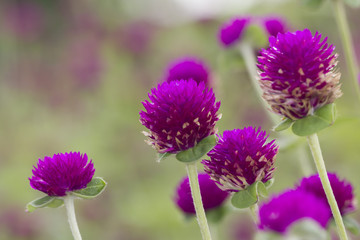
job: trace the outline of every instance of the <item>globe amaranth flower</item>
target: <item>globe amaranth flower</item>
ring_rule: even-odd
[[[29,180],[32,188],[43,192],[50,196],[66,196],[67,192],[86,188],[87,184],[91,181],[95,171],[92,160],[88,161],[88,158],[86,154],[80,154],[80,152],[71,152],[69,153],[63,153],[55,154],[51,157],[46,156],[43,160],[39,159],[36,168],[35,165],[32,171],[33,175]]]
[[[283,234],[287,231],[289,226],[298,221],[308,218],[318,222],[321,227],[326,228],[331,216],[331,215],[325,202],[321,200],[312,194],[301,190],[288,190],[278,195],[273,197],[267,202],[262,204],[259,209],[259,229],[267,231],[274,231]]]
[[[226,191],[222,191],[215,183],[215,182],[210,179],[209,175],[203,173],[199,173],[198,176],[199,183],[202,200],[205,211],[213,209],[218,207],[226,200],[229,195]],[[195,210],[188,177],[185,177],[180,183],[177,188],[175,198],[174,200],[177,206],[186,214],[196,214]]]
[[[261,130],[261,128],[256,129],[250,126],[243,129],[237,129],[230,131],[224,131],[223,136],[219,136],[218,144],[208,153],[210,160],[203,160],[204,168],[205,172],[209,174],[212,179],[216,182],[221,189],[231,192],[237,191],[245,189],[250,185],[257,181],[266,182],[272,178],[274,167],[274,163],[278,149],[274,141],[266,143],[268,136],[266,136],[266,132]]]
[[[263,24],[267,32],[270,36],[272,36],[276,37],[278,33],[285,33],[287,27],[284,20],[278,17],[272,17],[270,18],[266,18],[263,20]]]
[[[249,18],[234,18],[227,22],[222,25],[219,31],[218,36],[220,43],[225,47],[229,47],[240,41],[243,34],[249,22]]]
[[[335,173],[328,173],[329,180],[337,203],[340,211],[342,215],[347,213],[352,212],[356,209],[356,201],[351,183],[345,180],[340,180]],[[318,174],[309,177],[303,178],[300,182],[297,188],[310,193],[323,200],[328,206],[328,210],[331,211],[330,207],[328,204],[327,198],[324,190],[322,186],[321,181]]]
[[[340,73],[335,70],[337,63],[337,55],[333,54],[334,46],[326,44],[327,38],[321,41],[321,34],[317,33],[313,36],[309,30],[305,29],[304,31],[288,32],[284,34],[279,33],[276,37],[270,37],[269,41],[270,45],[268,49],[263,49],[258,57],[258,65],[260,77],[260,85],[263,90],[263,97],[269,104],[273,112],[294,120],[303,118],[311,114],[317,109],[327,104],[329,104],[342,95],[339,82],[340,77]]]
[[[187,80],[192,79],[198,83],[203,82],[204,82],[206,86],[209,86],[209,73],[208,68],[201,60],[194,57],[185,57],[183,58],[176,59],[176,60],[169,64],[165,79],[169,82],[171,81],[178,80]]]
[[[177,153],[193,147],[199,142],[206,137],[216,133],[215,124],[221,118],[217,113],[221,103],[216,101],[214,93],[211,89],[206,88],[203,82],[197,84],[193,79],[188,80],[182,80],[160,83],[157,88],[153,88],[149,94],[150,101],[147,100],[143,102],[146,111],[140,111],[140,121],[150,132],[143,132],[148,138],[148,142],[160,153]]]

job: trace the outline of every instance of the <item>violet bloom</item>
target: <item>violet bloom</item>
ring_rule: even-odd
[[[356,209],[356,201],[351,183],[345,180],[340,180],[335,173],[328,173],[329,180],[335,197],[337,203],[340,211],[342,215],[352,212]],[[299,184],[298,189],[311,193],[317,197],[323,200],[328,206],[328,210],[331,211],[330,207],[328,204],[328,202],[318,174],[302,179]]]
[[[240,41],[244,31],[249,23],[249,19],[247,18],[234,18],[227,22],[222,25],[220,29],[218,34],[219,40],[224,47],[229,47]]]
[[[188,80],[182,80],[160,83],[157,88],[153,88],[149,94],[150,101],[147,100],[143,102],[146,111],[140,111],[140,121],[150,132],[143,132],[149,139],[149,144],[153,146],[159,153],[177,153],[193,147],[199,142],[206,137],[216,133],[215,124],[221,118],[217,113],[221,103],[216,101],[214,93],[211,89],[206,88],[203,82],[197,84],[193,79]]]
[[[185,57],[187,58],[183,58],[177,59],[168,66],[167,74],[165,79],[169,82],[175,80],[182,80],[180,79],[187,80],[192,79],[196,81],[197,83],[204,82],[206,86],[209,86],[209,74],[208,67],[199,59],[192,57]]]
[[[321,34],[317,33],[313,36],[309,29],[293,33],[289,32],[284,34],[279,33],[276,37],[269,37],[270,47],[261,51],[258,60],[258,65],[260,77],[260,85],[264,91],[263,97],[269,104],[273,112],[294,120],[303,118],[311,114],[317,109],[325,105],[332,103],[342,95],[339,82],[340,77],[340,73],[335,70],[337,54],[333,54],[335,46],[326,44],[327,38],[321,41]]]
[[[315,196],[307,192],[299,190],[288,190],[278,195],[273,197],[267,202],[261,205],[259,209],[259,228],[262,230],[269,230],[284,234],[292,224],[299,220],[302,220],[308,218],[318,222],[321,227],[326,228],[331,216],[326,203]]]
[[[237,129],[230,131],[224,131],[223,136],[219,136],[218,144],[208,153],[210,160],[203,160],[204,169],[218,185],[222,189],[231,192],[237,191],[245,189],[256,181],[266,182],[271,179],[275,168],[273,166],[278,150],[277,145],[273,141],[266,143],[268,136],[266,136],[266,132],[261,130],[261,128],[256,129],[250,126],[243,129]]]
[[[264,19],[263,24],[265,28],[269,35],[276,37],[278,33],[280,33],[284,34],[287,28],[284,20],[280,18],[274,17],[272,18],[268,18]]]
[[[88,161],[88,158],[86,154],[80,154],[80,152],[72,152],[63,154],[64,153],[55,154],[51,157],[46,156],[43,160],[39,159],[37,166],[32,170],[33,176],[29,180],[32,188],[43,192],[50,196],[58,196],[56,197],[66,196],[68,192],[86,188],[87,184],[91,181],[95,171],[92,160]]]
[[[226,199],[230,195],[226,192],[221,190],[215,183],[215,182],[210,179],[209,175],[202,173],[198,173],[198,177],[200,188],[201,195],[204,208],[205,211],[213,209],[219,207]],[[180,209],[186,214],[196,214],[195,210],[188,177],[185,177],[178,186],[176,191],[175,202]]]

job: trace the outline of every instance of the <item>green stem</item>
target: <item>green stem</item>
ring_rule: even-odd
[[[211,236],[204,209],[201,197],[200,188],[198,179],[198,175],[196,166],[196,162],[194,162],[186,164],[186,167],[189,179],[191,191],[197,218],[203,240],[211,240]]]
[[[65,207],[66,207],[67,212],[68,220],[72,234],[74,238],[74,240],[82,240],[82,238],[77,224],[74,207],[74,197],[70,195],[67,196],[63,198]]]
[[[317,170],[323,187],[335,221],[338,230],[338,234],[341,240],[348,240],[345,228],[340,211],[339,210],[334,194],[330,184],[322,154],[317,134],[316,133],[311,135],[307,136],[308,143],[312,153]]]
[[[249,208],[252,216],[255,223],[256,225],[259,221],[258,216],[258,213],[259,209],[257,204],[255,204],[249,207]]]
[[[257,76],[256,63],[256,59],[253,52],[253,49],[250,43],[249,43],[245,41],[239,45],[239,50],[245,62],[245,65],[251,81],[251,83],[256,92],[258,99],[260,99],[261,103],[265,109],[269,109],[270,108],[266,101],[262,98],[262,90],[258,82]],[[274,124],[275,123],[279,122],[279,117],[278,117],[269,111],[265,111]]]
[[[358,100],[360,101],[360,90],[358,81],[358,77],[357,60],[355,54],[354,47],[348,22],[347,20],[343,2],[342,0],[332,0],[335,17],[338,27],[346,61],[350,74]]]

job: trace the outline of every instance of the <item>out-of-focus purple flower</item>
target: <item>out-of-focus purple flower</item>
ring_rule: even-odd
[[[75,82],[82,87],[92,87],[96,85],[100,79],[100,76],[103,69],[100,52],[100,45],[99,40],[92,38],[80,38],[75,40],[70,44],[66,58],[66,64],[70,75]]]
[[[328,173],[329,180],[336,200],[340,211],[342,215],[354,211],[356,208],[356,201],[351,183],[345,180],[340,180],[335,173]],[[325,192],[322,186],[321,181],[318,174],[309,177],[303,178],[298,185],[298,189],[314,194],[317,197],[323,200],[328,206],[329,212],[331,210],[326,197]]]
[[[217,113],[220,106],[220,102],[216,102],[215,96],[212,90],[205,87],[203,82],[197,84],[193,79],[188,80],[182,80],[167,82],[158,85],[158,87],[152,89],[148,96],[151,102],[147,100],[142,102],[146,110],[140,112],[140,121],[150,132],[143,132],[149,139],[149,144],[153,146],[159,153],[177,153],[193,147],[199,142],[206,137],[216,133],[215,124],[221,118]]]
[[[301,190],[288,190],[278,195],[273,197],[267,202],[261,205],[259,209],[259,220],[260,218],[259,228],[266,231],[268,230],[280,233],[286,233],[288,227],[297,221],[307,218],[311,219],[319,223],[324,228],[326,228],[331,216],[330,212],[328,210],[328,206],[321,200],[312,194]]]
[[[199,173],[198,176],[199,183],[202,200],[205,211],[213,209],[219,207],[226,199],[229,195],[227,192],[223,191],[216,185],[214,181],[212,181],[208,175],[204,173]],[[176,191],[175,202],[180,209],[186,214],[196,214],[190,188],[189,178],[185,177],[178,186]]]
[[[264,91],[263,97],[269,104],[273,112],[294,120],[303,118],[311,114],[317,109],[325,105],[333,102],[342,95],[339,82],[340,78],[340,73],[335,70],[337,54],[333,54],[335,46],[326,44],[327,38],[321,41],[321,34],[317,33],[313,36],[310,30],[306,29],[302,31],[290,32],[283,34],[279,33],[276,38],[271,36],[269,40],[270,44],[269,49],[263,49],[258,58],[258,65],[260,77],[260,85]]]
[[[229,47],[240,41],[244,31],[246,28],[249,22],[249,18],[234,18],[229,21],[224,23],[221,27],[218,34],[219,40],[224,47]]]
[[[219,136],[218,144],[208,153],[210,160],[203,160],[204,168],[205,172],[209,174],[212,180],[216,182],[221,189],[231,192],[237,191],[245,189],[256,181],[266,182],[271,179],[275,168],[273,166],[278,150],[274,140],[266,144],[267,137],[266,132],[261,130],[261,128],[256,129],[250,126],[243,129],[237,129],[230,131],[224,131],[223,136]]]
[[[269,35],[276,37],[278,33],[282,33],[283,34],[287,31],[287,27],[284,20],[278,17],[273,17],[271,18],[265,18],[263,21],[264,26]]]
[[[46,156],[43,160],[39,159],[37,166],[32,170],[33,176],[29,180],[32,188],[43,192],[50,196],[66,196],[67,192],[86,188],[87,184],[91,181],[95,171],[92,160],[88,161],[88,158],[86,154],[80,154],[80,152],[72,152],[63,154],[64,153],[55,154],[51,157]]]
[[[18,37],[22,39],[31,39],[35,37],[43,30],[44,24],[44,15],[42,9],[34,2],[23,1],[19,2],[13,1],[15,2],[5,6],[4,17],[4,23],[7,29],[11,31]]]
[[[165,79],[169,82],[175,80],[182,80],[180,79],[187,80],[192,79],[196,81],[197,83],[204,82],[206,86],[209,86],[209,77],[208,68],[201,60],[194,57],[184,57],[186,58],[181,58],[177,59],[170,64],[169,64]]]

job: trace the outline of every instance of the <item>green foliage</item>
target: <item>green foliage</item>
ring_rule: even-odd
[[[91,199],[96,197],[101,194],[104,190],[107,184],[102,178],[98,177],[94,177],[91,181],[87,186],[86,188],[75,191],[72,192],[73,195],[86,199]]]
[[[181,162],[188,163],[196,161],[209,152],[216,144],[216,139],[215,135],[210,135],[202,140],[195,146],[194,147],[176,154],[176,159],[180,161]]]
[[[268,181],[265,185],[262,181],[257,181],[244,190],[239,191],[234,194],[231,200],[232,205],[237,208],[244,209],[242,208],[247,208],[257,203],[260,196],[263,197],[268,197],[268,193],[267,188],[271,186],[273,181],[272,182]]]
[[[57,208],[63,205],[64,203],[64,201],[60,198],[49,196],[44,196],[46,197],[39,198],[27,204],[26,209],[27,212],[32,212],[39,208],[49,207],[52,208]]]
[[[334,123],[336,117],[335,116],[336,111],[334,102],[333,104],[329,104],[322,107],[315,111],[313,115],[310,115],[304,118],[297,120],[293,123],[292,128],[293,133],[299,136],[307,136],[318,132],[321,130],[326,128],[330,126]]]
[[[285,118],[285,119],[281,121],[278,125],[274,126],[273,130],[278,132],[288,129],[292,125],[294,121],[288,118]]]

